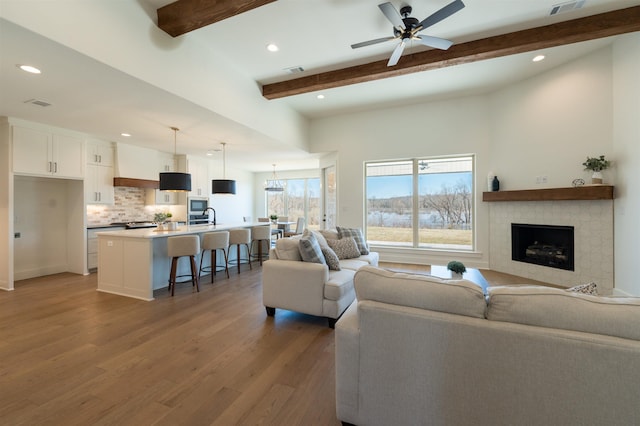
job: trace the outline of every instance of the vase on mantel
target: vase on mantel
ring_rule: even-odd
[[[602,172],[598,171],[594,171],[592,175],[592,184],[602,184],[603,182],[603,177]]]

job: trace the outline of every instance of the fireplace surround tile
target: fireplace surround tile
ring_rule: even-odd
[[[592,281],[597,283],[599,292],[606,295],[612,293],[614,284],[613,279],[613,200],[569,200],[567,201],[510,201],[489,204],[490,242],[490,268],[497,271],[568,287],[578,284]],[[511,257],[511,223],[523,223],[543,225],[574,226],[575,256],[574,271],[561,270],[545,266],[513,261]]]

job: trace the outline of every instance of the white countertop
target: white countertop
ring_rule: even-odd
[[[240,223],[209,225],[186,225],[178,226],[177,230],[171,231],[167,230],[159,231],[155,228],[147,228],[97,232],[98,237],[103,236],[107,236],[127,238],[138,239],[146,239],[165,238],[170,236],[196,234],[208,232],[227,230],[234,228],[244,228],[256,226],[270,226],[270,223],[260,222],[238,222]]]

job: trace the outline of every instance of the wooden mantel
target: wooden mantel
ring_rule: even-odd
[[[573,200],[611,200],[614,198],[613,191],[614,187],[610,185],[589,185],[587,186],[559,188],[535,189],[487,192],[483,192],[483,201],[487,202],[508,201],[550,201]]]

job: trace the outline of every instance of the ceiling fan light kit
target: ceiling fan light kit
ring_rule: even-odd
[[[393,24],[394,37],[386,37],[354,44],[350,46],[354,49],[393,40],[400,40],[400,42],[395,48],[386,66],[395,66],[398,62],[403,53],[407,43],[414,40],[423,45],[443,50],[447,50],[453,43],[452,41],[432,36],[417,34],[420,32],[432,26],[454,14],[464,8],[465,6],[462,0],[455,0],[429,16],[422,21],[410,16],[412,10],[412,6],[404,6],[399,11],[389,2],[379,4],[378,6],[387,19]]]

